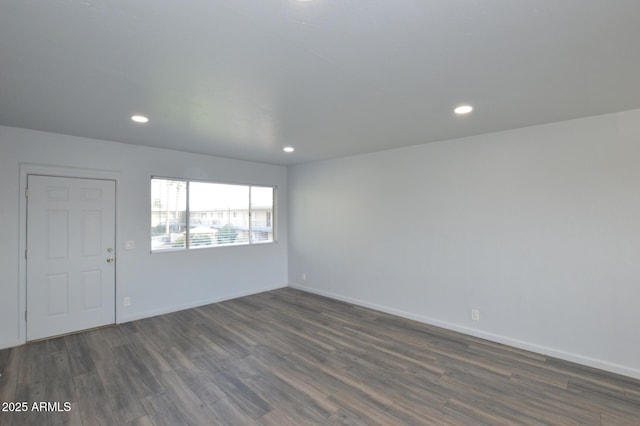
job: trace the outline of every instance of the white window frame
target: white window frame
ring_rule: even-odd
[[[152,175],[150,179],[150,186],[152,186],[154,180],[162,180],[184,182],[186,190],[185,223],[185,246],[155,249],[151,246],[151,254],[170,252],[196,250],[216,248],[263,245],[273,244],[277,243],[276,209],[277,185],[248,184],[231,182],[214,181],[180,178],[174,178],[163,176],[158,176]],[[248,188],[248,241],[239,243],[221,244],[202,246],[191,246],[190,229],[191,212],[190,209],[190,183],[205,183],[235,186]],[[272,240],[253,240],[253,233],[251,191],[252,188],[272,188],[271,220]],[[152,194],[150,191],[151,204],[150,211],[151,215],[150,219],[153,219],[153,201]],[[149,241],[152,242],[151,226],[149,226],[150,237]]]

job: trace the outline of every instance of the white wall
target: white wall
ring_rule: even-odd
[[[117,179],[117,248],[117,321],[122,322],[283,286],[287,284],[287,170],[283,167],[185,153],[6,127],[0,127],[0,309],[0,349],[24,343],[24,263],[20,248],[24,243],[24,232],[22,204],[23,184],[20,171],[39,165],[52,170],[76,169],[78,175],[91,175],[101,170]],[[241,183],[278,185],[278,203],[276,212],[278,243],[262,245],[205,249],[181,252],[150,254],[150,179],[151,175]],[[125,240],[136,240],[136,250],[124,250]],[[133,298],[131,307],[121,306],[124,295]]]
[[[295,166],[289,169],[289,282],[293,286],[456,330],[640,378],[640,169],[640,109],[621,113]],[[480,309],[480,322],[470,321],[470,309]]]

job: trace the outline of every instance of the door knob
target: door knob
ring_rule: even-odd
[[[107,263],[113,263],[115,261],[114,257],[109,257],[106,259]]]

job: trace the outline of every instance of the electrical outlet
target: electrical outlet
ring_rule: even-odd
[[[480,319],[480,313],[478,309],[472,309],[471,312],[471,319],[474,321],[479,321]]]
[[[126,250],[130,250],[135,249],[136,243],[135,245],[135,240],[126,240],[125,243],[125,248]]]
[[[131,305],[131,297],[130,297],[126,296],[128,297],[124,297],[123,301],[123,305],[126,307]]]

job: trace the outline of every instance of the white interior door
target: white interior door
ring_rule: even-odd
[[[114,323],[115,315],[115,181],[28,175],[27,220],[27,340],[34,340]]]

